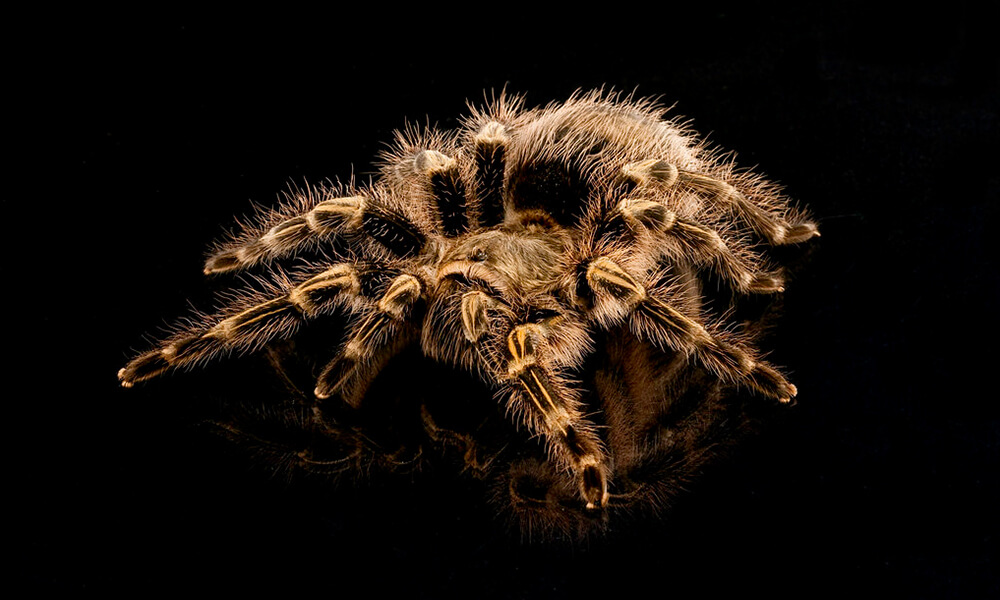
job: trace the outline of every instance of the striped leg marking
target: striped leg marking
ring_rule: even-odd
[[[188,365],[201,360],[206,361],[227,350],[252,350],[274,340],[291,337],[305,318],[332,312],[338,305],[338,297],[344,294],[357,295],[360,290],[358,274],[353,265],[339,264],[311,278],[291,289],[285,295],[262,302],[224,319],[205,331],[180,337],[155,350],[140,355],[119,371],[118,376],[123,387],[130,387],[137,383],[153,378],[171,369]]]
[[[702,193],[717,203],[733,207],[749,226],[774,245],[801,243],[820,234],[814,223],[806,222],[791,225],[782,218],[762,208],[747,198],[729,183],[703,174],[681,169],[662,160],[651,159],[625,165],[622,169],[620,177],[627,192],[642,185],[657,184],[664,187],[683,185]]]
[[[503,188],[508,138],[504,126],[492,120],[485,125],[475,138],[476,193],[479,204],[480,225],[487,228],[501,224],[504,219]]]
[[[747,352],[738,346],[717,339],[700,323],[677,310],[658,298],[649,296],[644,287],[616,263],[605,257],[598,257],[591,262],[587,271],[587,281],[594,291],[608,294],[625,305],[631,312],[640,314],[655,325],[655,329],[647,335],[648,339],[660,347],[682,352],[693,352],[703,365],[724,380],[745,383],[758,392],[787,404],[797,393],[795,386],[786,381],[773,367],[761,362],[755,362]]]
[[[355,228],[361,225],[361,217],[367,200],[359,195],[329,199],[319,203],[306,214],[293,217],[274,226],[258,238],[242,246],[222,250],[209,258],[204,267],[204,274],[216,274],[245,268],[266,260],[286,255],[318,238],[322,238],[344,228]]]
[[[278,223],[258,238],[244,245],[220,251],[209,258],[204,267],[204,273],[208,275],[244,269],[265,261],[286,256],[309,244],[333,234],[344,231],[362,231],[399,256],[407,256],[417,253],[426,241],[423,234],[404,217],[381,208],[362,195],[329,199],[319,203],[306,213]]]
[[[567,404],[544,368],[538,362],[536,354],[536,342],[543,338],[540,326],[532,324],[523,324],[515,327],[507,337],[507,348],[509,353],[508,374],[519,382],[524,396],[528,398],[538,418],[539,427],[551,443],[549,448],[561,462],[568,465],[577,476],[580,491],[587,509],[594,510],[606,506],[609,496],[607,488],[607,469],[599,440],[576,408]]]
[[[363,319],[354,329],[350,339],[339,356],[326,365],[318,378],[314,393],[318,399],[325,399],[339,392],[354,377],[358,370],[368,364],[378,355],[382,354],[394,344],[393,334],[409,316],[413,307],[421,297],[423,290],[423,285],[418,278],[408,274],[403,274],[394,279],[385,293],[377,303],[376,310]]]
[[[426,175],[440,215],[443,229],[447,237],[454,237],[468,230],[468,209],[465,189],[456,160],[437,151],[425,150],[416,156],[414,164],[416,169]]]
[[[495,301],[482,291],[472,291],[463,294],[460,309],[464,335],[469,342],[476,344],[488,332],[489,324],[488,310],[495,305]]]

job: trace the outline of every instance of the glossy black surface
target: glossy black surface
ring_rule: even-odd
[[[350,19],[260,16],[248,22],[188,15],[47,15],[21,29],[7,86],[17,150],[3,203],[12,240],[3,268],[9,328],[4,427],[14,442],[5,484],[17,557],[13,581],[37,589],[149,592],[153,590],[271,591],[283,594],[449,596],[519,597],[641,593],[674,598],[725,593],[807,596],[818,590],[899,597],[985,597],[999,593],[996,508],[1000,503],[1000,411],[995,386],[997,280],[994,241],[998,196],[998,59],[987,17],[970,9],[899,13],[852,2],[840,8],[771,12],[758,8],[595,14],[590,22],[503,13],[477,19],[406,14],[389,23],[390,9],[366,9]],[[602,85],[662,98],[747,166],[757,166],[815,212],[823,234],[789,287],[771,361],[789,366],[800,402],[697,485],[669,517],[578,548],[525,546],[504,537],[466,487],[442,472],[359,490],[270,480],[191,424],[201,407],[184,390],[223,375],[120,390],[114,375],[144,334],[210,297],[200,271],[205,247],[254,202],[269,204],[288,183],[367,175],[377,152],[406,118],[449,126],[487,89],[526,92],[532,106]]]

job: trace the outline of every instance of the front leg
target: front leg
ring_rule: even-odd
[[[594,425],[584,415],[581,402],[575,398],[568,384],[559,377],[546,350],[547,326],[539,323],[523,323],[515,325],[509,332],[493,360],[485,358],[492,353],[483,352],[483,343],[490,337],[488,311],[498,302],[480,290],[463,295],[461,309],[463,331],[467,340],[473,343],[482,356],[492,364],[489,370],[499,382],[510,389],[508,407],[519,422],[526,424],[529,429],[543,437],[549,457],[562,467],[571,471],[576,478],[587,510],[596,510],[606,506],[609,498],[607,459]]]
[[[358,297],[361,292],[360,277],[366,276],[366,271],[385,266],[369,267],[347,263],[338,264],[295,285],[288,282],[271,293],[248,292],[231,300],[231,305],[220,314],[193,318],[202,322],[179,332],[154,349],[133,358],[118,374],[122,387],[129,387],[178,368],[189,368],[214,361],[227,354],[256,352],[272,342],[290,338],[310,319],[324,316],[360,303]]]
[[[409,322],[416,304],[423,297],[424,285],[416,276],[404,273],[396,277],[371,311],[353,326],[350,338],[339,355],[326,365],[318,378],[314,394],[321,400],[338,393],[352,406],[358,406],[369,382],[385,363],[416,337],[416,330]]]

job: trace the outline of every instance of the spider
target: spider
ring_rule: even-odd
[[[352,417],[377,400],[374,383],[391,362],[422,356],[481,382],[486,398],[500,409],[484,423],[450,429],[420,397],[407,398],[423,433],[406,448],[458,448],[467,468],[494,482],[492,498],[527,530],[585,528],[587,523],[603,523],[616,508],[664,506],[759,403],[790,403],[798,391],[776,367],[761,358],[759,321],[737,319],[740,307],[758,298],[768,303],[783,292],[784,275],[771,249],[801,243],[820,235],[814,223],[760,176],[736,168],[731,158],[715,152],[656,102],[595,90],[543,108],[525,109],[523,98],[504,94],[469,112],[456,132],[406,127],[382,154],[379,177],[366,185],[331,183],[291,190],[280,207],[259,216],[212,249],[203,270],[210,277],[253,272],[259,284],[230,292],[218,313],[191,316],[154,348],[133,358],[117,375],[126,388],[175,370],[201,367],[230,355],[267,353],[325,321],[344,325],[344,338],[310,356],[312,393],[298,393],[296,425],[336,444],[333,459],[321,459],[313,448],[281,450],[286,461],[310,470],[338,472],[378,455],[397,465],[405,461],[370,432],[395,416]],[[231,437],[260,439],[231,422],[222,427]],[[442,404],[472,401],[451,397]]]

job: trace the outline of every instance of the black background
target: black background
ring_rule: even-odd
[[[444,7],[358,7],[328,15],[61,14],[14,22],[6,90],[15,145],[4,205],[10,256],[4,263],[8,350],[5,401],[11,451],[5,497],[13,503],[14,583],[44,589],[148,592],[157,589],[349,594],[532,596],[631,592],[646,589],[658,596],[758,591],[786,596],[831,591],[911,597],[997,597],[1000,418],[995,382],[997,279],[990,232],[998,222],[998,56],[988,16],[957,2],[930,12],[847,3],[838,8],[780,11],[756,5],[695,11],[611,5],[559,15],[498,5],[494,13],[460,18]],[[790,368],[801,400],[729,461],[712,470],[663,522],[635,524],[610,538],[573,546],[541,546],[507,538],[472,497],[441,474],[359,490],[271,480],[190,426],[192,403],[181,381],[120,390],[114,374],[146,335],[206,296],[200,272],[205,247],[254,202],[269,203],[289,183],[366,173],[381,144],[408,119],[454,127],[468,100],[505,86],[538,105],[602,85],[659,97],[747,166],[757,165],[816,214],[823,234],[788,293],[773,360]]]

